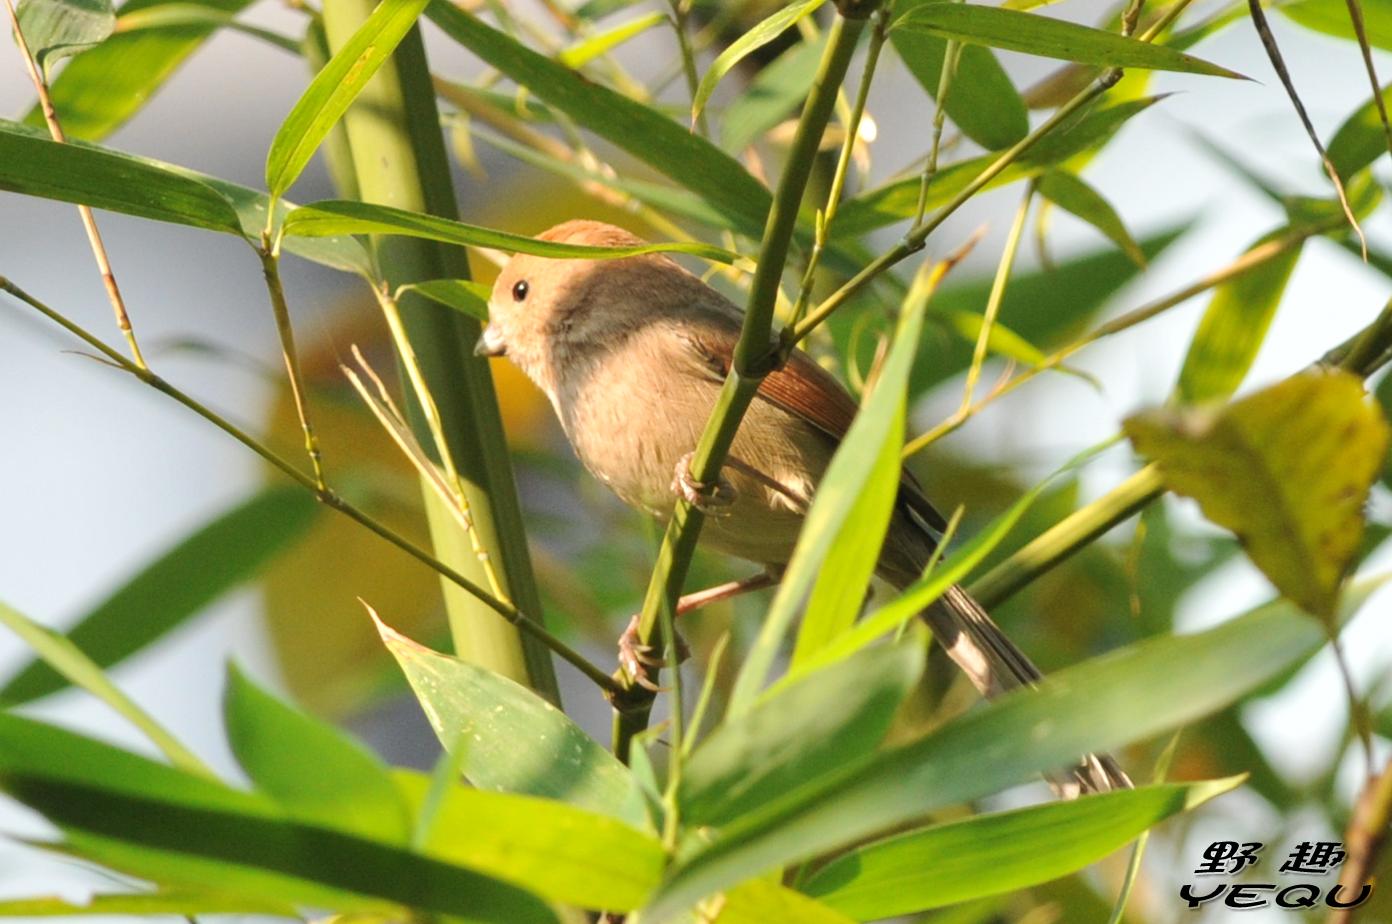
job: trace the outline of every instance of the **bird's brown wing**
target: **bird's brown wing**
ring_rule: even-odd
[[[783,367],[770,373],[759,386],[757,397],[794,416],[809,422],[837,444],[845,437],[858,410],[857,402],[832,374],[821,367],[806,353],[796,349]],[[721,324],[704,327],[693,339],[714,379],[723,381],[729,374],[739,331]],[[904,468],[899,493],[899,502],[932,530],[940,532],[946,528],[946,521],[930,502],[913,474]]]

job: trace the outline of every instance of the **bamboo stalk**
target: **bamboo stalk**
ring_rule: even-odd
[[[487,361],[471,354],[479,333],[479,323],[409,292],[399,304],[402,325],[439,412],[439,424],[448,452],[457,468],[476,530],[510,600],[524,613],[542,612],[529,557],[516,489]],[[432,85],[418,28],[408,34],[345,116],[344,124],[362,200],[453,218],[457,209]],[[452,585],[444,585],[445,597],[456,654],[527,685],[555,702],[559,696],[548,652],[491,610]],[[469,278],[467,258],[460,248],[417,239],[393,237],[376,240],[374,252],[389,292],[404,284],[435,278]],[[450,512],[428,486],[422,486],[436,555],[479,584],[489,576]],[[330,49],[339,48],[373,11],[374,0],[334,0],[324,5],[324,22]],[[407,414],[422,446],[434,444],[420,401],[407,392]]]

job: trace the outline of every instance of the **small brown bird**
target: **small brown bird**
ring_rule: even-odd
[[[665,521],[679,490],[711,513],[700,536],[706,546],[765,566],[764,575],[683,598],[679,611],[775,581],[790,559],[815,489],[857,411],[857,403],[835,378],[800,351],[765,379],[735,438],[719,484],[706,490],[692,482],[687,466],[729,368],[742,323],[742,310],[669,258],[656,254],[610,260],[554,259],[518,254],[504,266],[491,293],[489,322],[478,344],[478,353],[510,358],[547,394],[580,461],[625,502]],[[967,593],[956,586],[923,614],[941,644],[983,694],[992,696],[1039,681],[1040,673]],[[878,576],[901,590],[918,578],[927,564],[943,522],[911,474],[904,471],[890,528],[877,567]],[[593,221],[569,221],[543,232],[542,240],[597,246],[629,246],[644,243],[621,228]],[[1087,755],[1061,785],[1068,791],[1106,790],[1131,785],[1110,757]],[[644,673],[629,644],[624,660],[631,675]]]

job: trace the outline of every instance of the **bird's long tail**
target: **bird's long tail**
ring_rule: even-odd
[[[922,614],[940,644],[984,696],[995,697],[1019,688],[1035,686],[1042,678],[1042,674],[1029,659],[1004,633],[981,606],[962,588],[954,586]],[[1047,774],[1050,785],[1062,796],[1071,798],[1080,794],[1132,788],[1132,782],[1109,755],[1087,754],[1067,771]]]

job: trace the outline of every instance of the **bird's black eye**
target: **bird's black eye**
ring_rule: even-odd
[[[512,296],[517,303],[525,300],[529,292],[529,283],[525,280],[519,280],[512,288]]]

